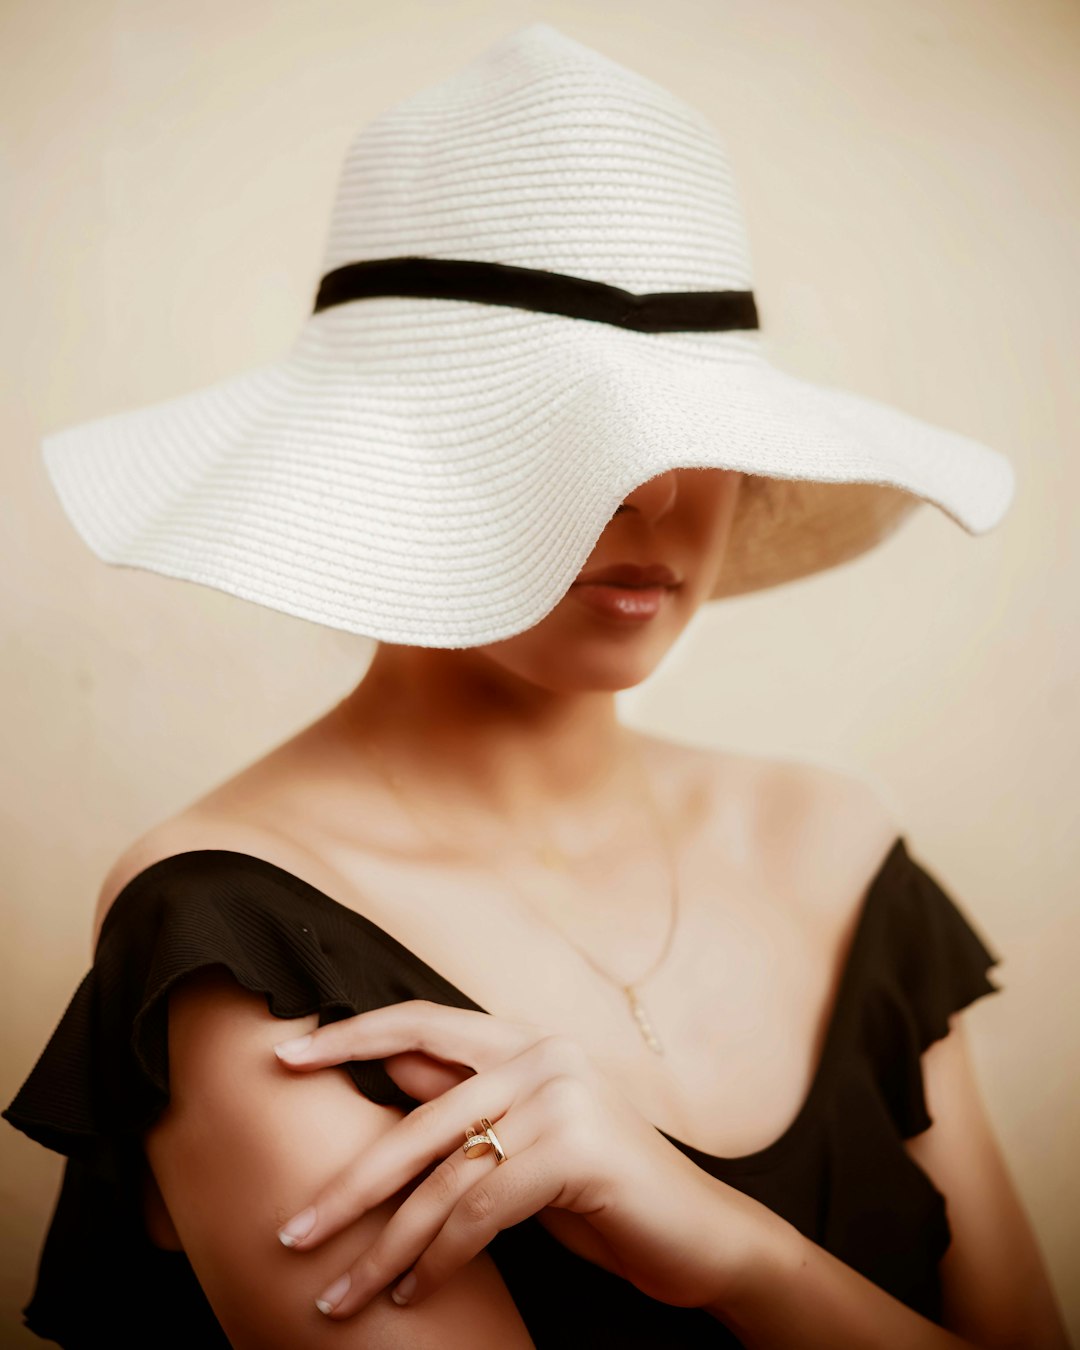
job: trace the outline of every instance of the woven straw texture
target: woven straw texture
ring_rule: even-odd
[[[621,501],[636,485],[673,468],[731,469],[766,477],[742,496],[713,599],[763,589],[848,561],[883,540],[924,500],[976,535],[998,524],[1014,496],[1014,471],[1000,452],[867,398],[797,378],[769,364],[758,331],[642,332],[592,320],[456,299],[376,296],[313,313],[282,358],[200,390],[52,433],[43,441],[44,462],[61,504],[84,541],[101,560],[203,584],[308,620],[384,640],[433,647],[468,647],[513,636],[540,621],[565,595]],[[451,76],[394,105],[354,136],[341,174],[319,275],[350,262],[409,255],[490,261],[565,273],[640,292],[754,288],[743,216],[723,143],[705,117],[665,89],[540,21],[509,34]]]

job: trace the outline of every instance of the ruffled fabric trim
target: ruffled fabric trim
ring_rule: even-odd
[[[931,1044],[949,1034],[949,1017],[987,994],[1001,992],[1001,986],[991,981],[986,973],[1001,962],[960,907],[926,868],[912,858],[900,884],[889,895],[882,936],[888,955],[877,961],[874,996],[866,1001],[863,1028],[879,1087],[901,1137],[907,1139],[929,1128],[933,1122],[927,1106],[921,1057]]]
[[[101,933],[94,960],[20,1090],[0,1116],[46,1148],[79,1160],[98,1174],[119,1180],[128,1150],[169,1101],[167,994],[186,975],[214,966],[226,967],[243,987],[264,996],[273,1016],[290,1019],[318,1012],[319,1026],[401,998],[418,997],[416,968],[404,969],[389,947],[370,941],[367,963],[355,961],[356,932],[341,932],[342,916],[288,904],[270,888],[219,865],[192,885],[185,859],[173,857],[168,868],[145,873],[114,902]],[[381,1061],[351,1061],[344,1066],[361,1092],[376,1102],[409,1109],[418,1104],[389,1077]],[[348,977],[343,977],[331,953],[347,939],[354,953]]]

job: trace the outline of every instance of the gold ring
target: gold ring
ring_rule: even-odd
[[[463,1146],[463,1151],[467,1157],[481,1157],[492,1146],[486,1132],[478,1133],[470,1127],[465,1132],[465,1142]]]
[[[489,1141],[493,1147],[498,1164],[505,1162],[507,1157],[493,1128],[491,1121],[486,1118],[481,1118],[481,1124]]]
[[[472,1158],[483,1156],[489,1148],[493,1150],[496,1157],[497,1165],[505,1161],[507,1156],[490,1121],[486,1118],[481,1118],[482,1132],[476,1132],[470,1127],[466,1129],[463,1150],[467,1157]]]

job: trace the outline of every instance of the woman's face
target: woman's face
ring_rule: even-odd
[[[744,475],[738,470],[674,469],[645,482],[628,494],[602,533],[576,581],[551,612],[531,628],[513,637],[473,649],[520,678],[553,691],[616,690],[633,686],[651,674],[701,604],[709,598],[720,572]],[[666,566],[674,574],[675,585],[641,589],[592,583],[585,579],[620,563],[643,567]]]

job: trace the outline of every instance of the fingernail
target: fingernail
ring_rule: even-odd
[[[347,1291],[351,1282],[350,1275],[346,1272],[318,1298],[314,1301],[320,1313],[329,1314]]]
[[[308,1049],[312,1041],[312,1036],[310,1034],[297,1038],[288,1040],[274,1045],[274,1051],[280,1057],[293,1058],[302,1056]]]
[[[396,1288],[391,1291],[391,1298],[399,1305],[407,1304],[416,1287],[416,1275],[411,1272],[404,1277]]]
[[[287,1247],[291,1247],[310,1233],[316,1223],[316,1211],[314,1207],[308,1207],[292,1218],[278,1233],[279,1240]]]

